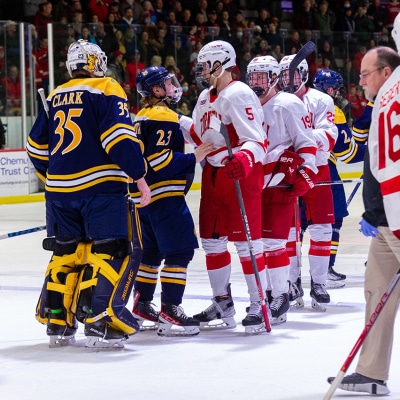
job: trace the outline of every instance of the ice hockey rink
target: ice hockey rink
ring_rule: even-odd
[[[306,233],[303,246],[302,271],[305,293],[305,309],[289,311],[286,323],[272,328],[270,333],[246,336],[241,324],[248,301],[247,291],[237,255],[233,254],[232,291],[235,302],[237,327],[233,330],[203,331],[196,337],[159,338],[155,331],[140,332],[129,339],[122,350],[93,352],[84,348],[85,338],[80,324],[75,346],[50,349],[44,327],[35,320],[35,309],[50,254],[40,247],[45,231],[0,240],[0,307],[1,312],[0,337],[0,396],[1,400],[126,399],[213,400],[321,400],[329,387],[326,378],[337,374],[364,328],[364,311],[363,280],[369,240],[361,235],[358,224],[362,211],[361,188],[349,207],[350,215],[344,222],[336,265],[338,271],[347,274],[346,287],[330,291],[331,299],[326,312],[313,312],[309,295],[309,277],[307,256],[309,238]],[[200,247],[189,267],[187,285],[183,306],[186,313],[192,315],[205,309],[210,303],[211,292],[205,267],[204,252]],[[44,202],[0,205],[0,235],[45,224]],[[397,320],[390,378],[388,384],[391,399],[400,399],[400,331]],[[187,198],[196,223],[198,218],[199,190],[191,190]],[[342,399],[367,399],[371,396],[337,390],[333,398]],[[347,195],[352,191],[354,184],[346,184]],[[347,372],[354,372],[357,356]],[[153,303],[160,305],[159,290]]]

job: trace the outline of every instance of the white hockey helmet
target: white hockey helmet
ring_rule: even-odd
[[[247,84],[251,87],[258,97],[259,97],[265,94],[268,95],[273,87],[278,83],[280,72],[280,67],[278,61],[274,57],[270,56],[254,57],[248,65],[246,78]]]
[[[295,55],[288,55],[283,57],[279,64],[280,66],[280,76],[279,80],[280,88],[285,91],[290,91],[289,68],[292,61]],[[298,73],[297,75],[295,72],[293,86],[294,92],[296,92],[302,88],[306,83],[308,79],[309,74],[309,70],[307,61],[304,58],[299,64],[296,69]]]
[[[396,45],[397,50],[400,54],[400,13],[398,13],[394,21],[393,25],[393,29],[391,33],[393,39]]]
[[[223,72],[227,68],[236,66],[236,54],[232,45],[225,41],[217,40],[209,43],[202,47],[197,57],[196,79],[201,86],[206,87],[210,87],[209,78],[204,78],[204,71],[207,71],[206,75],[210,74],[211,75],[221,68]],[[218,62],[218,66],[214,64]]]
[[[85,70],[93,74],[97,77],[104,77],[107,69],[107,57],[98,45],[91,43],[86,40],[81,39],[69,45],[66,65],[71,78],[72,76],[72,72],[78,70]]]

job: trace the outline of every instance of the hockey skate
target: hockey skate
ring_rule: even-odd
[[[270,304],[271,318],[271,322],[270,320],[271,325],[276,325],[281,324],[286,322],[287,318],[286,314],[290,307],[289,295],[288,293],[284,293],[274,298]]]
[[[111,328],[104,320],[100,320],[92,323],[85,323],[84,333],[87,338],[85,345],[85,348],[96,350],[101,350],[120,349],[124,348],[123,341],[127,340],[129,336],[127,333]]]
[[[199,329],[200,323],[197,319],[187,316],[183,311],[182,307],[167,303],[166,304],[162,304],[161,311],[159,314],[158,323],[157,334],[160,336],[194,336],[199,334]],[[178,329],[174,329],[173,327],[178,327]]]
[[[365,392],[374,395],[385,395],[391,393],[387,386],[386,382],[380,380],[372,379],[357,373],[354,373],[344,377],[338,387],[343,390],[349,391],[360,392]],[[332,383],[335,378],[330,376],[328,379],[328,383]]]
[[[302,277],[298,277],[296,281],[297,282],[292,282],[290,283],[289,294],[289,300],[291,303],[291,305],[297,308],[303,308],[304,306],[304,299],[303,301],[304,291],[302,287],[301,278]]]
[[[264,320],[260,301],[252,301],[248,310],[247,316],[242,320],[242,324],[245,328],[245,333],[250,335],[259,333],[266,332],[266,328]]]
[[[148,330],[154,330],[158,328],[158,321],[159,313],[153,307],[151,301],[139,301],[140,293],[136,290],[134,297],[134,303],[132,313],[138,322],[141,331]]]
[[[49,337],[49,347],[52,348],[67,346],[76,342],[75,338],[75,334],[78,328],[76,320],[74,319],[74,326],[69,326],[65,323],[64,319],[64,312],[54,312],[54,310],[47,309],[48,313],[48,321],[47,326],[46,333]],[[62,320],[64,325],[58,324],[53,320]]]
[[[326,290],[326,286],[327,285],[314,283],[312,279],[311,282],[311,288],[310,295],[312,298],[312,308],[318,311],[326,311],[326,307],[322,304],[330,303],[330,296],[327,292]]]
[[[327,276],[326,288],[329,290],[333,289],[337,289],[341,288],[345,286],[345,284],[344,280],[346,279],[346,275],[339,273],[334,270],[332,266],[329,266]]]
[[[200,313],[193,316],[196,320],[200,321],[200,329],[232,329],[236,327],[236,322],[234,318],[235,313],[234,304],[232,297],[231,298],[230,283],[228,286],[228,294],[221,296],[215,296],[212,300],[212,304],[205,310]]]

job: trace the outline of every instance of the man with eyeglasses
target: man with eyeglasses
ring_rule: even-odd
[[[400,266],[400,217],[399,208],[400,194],[398,181],[400,173],[400,158],[394,146],[399,128],[396,117],[399,112],[399,97],[397,88],[400,84],[400,56],[396,51],[388,47],[379,46],[369,50],[364,57],[361,64],[360,85],[362,85],[367,99],[374,102],[371,126],[368,141],[368,150],[365,154],[364,165],[364,176],[363,199],[365,211],[360,222],[360,231],[366,236],[372,237],[369,251],[365,276],[364,291],[366,300],[365,319],[367,324]],[[362,345],[356,372],[344,377],[339,386],[343,390],[369,393],[375,395],[384,395],[390,393],[386,383],[389,375],[395,320],[400,301],[400,285],[397,285],[386,303],[374,325],[369,332]],[[392,35],[398,50],[400,50],[400,13],[396,18]],[[334,378],[330,377],[327,382],[332,383]]]

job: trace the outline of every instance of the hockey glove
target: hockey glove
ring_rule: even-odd
[[[318,177],[313,171],[306,167],[303,166],[298,169],[293,185],[293,188],[289,189],[290,195],[294,197],[299,197],[305,194],[311,189],[315,187],[315,183],[318,181]]]
[[[360,226],[360,231],[363,235],[367,237],[371,237],[375,238],[376,237],[378,233],[378,229],[370,224],[364,219],[363,219],[359,222]]]
[[[294,184],[296,177],[296,173],[299,167],[304,161],[298,154],[294,152],[289,150],[285,150],[281,155],[277,164],[273,171],[273,176],[282,173],[285,175],[282,181],[287,184]]]
[[[244,150],[238,152],[233,155],[232,159],[225,164],[224,171],[228,178],[238,180],[246,178],[249,173],[254,165],[254,157],[252,153],[248,151]]]

